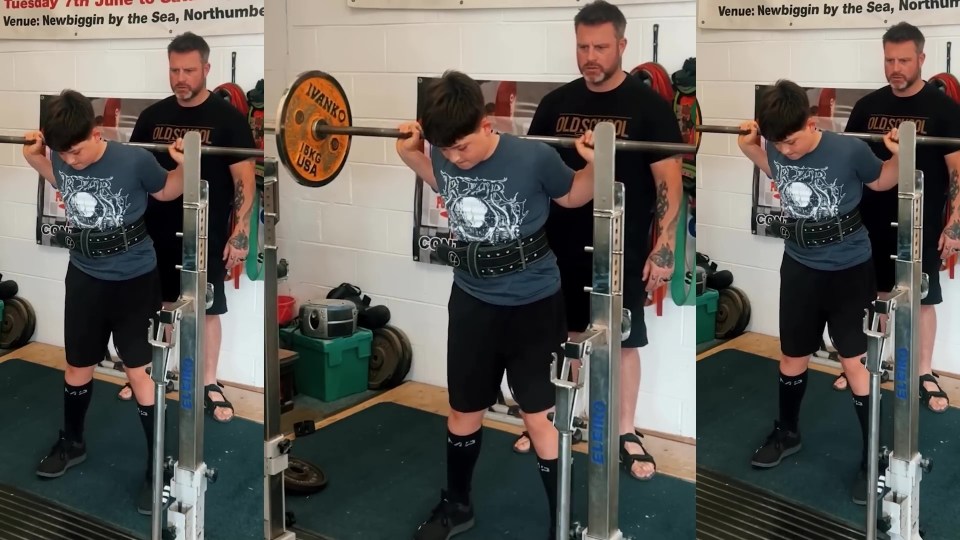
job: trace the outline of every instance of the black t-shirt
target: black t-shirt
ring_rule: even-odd
[[[960,106],[948,96],[929,83],[919,92],[909,97],[896,97],[889,86],[874,91],[860,99],[855,105],[846,124],[845,131],[852,132],[885,134],[905,120],[917,123],[917,136],[960,137]],[[938,227],[925,227],[930,233],[930,237],[938,238],[942,229],[942,217],[947,199],[949,173],[944,157],[958,149],[945,145],[918,144],[916,148],[916,167],[924,173],[924,221],[935,223]],[[895,186],[892,190],[880,192],[865,189],[861,203],[861,209],[867,220],[890,222],[896,221],[898,201],[897,196],[898,190]],[[892,156],[882,142],[871,142],[870,147],[879,158],[886,160]]]
[[[655,142],[684,143],[678,121],[671,104],[637,77],[628,75],[622,84],[608,92],[595,92],[588,89],[582,77],[551,91],[541,100],[528,131],[528,135],[545,136],[578,137],[598,123],[608,121],[614,124],[617,139]],[[671,157],[667,154],[617,150],[615,160],[615,180],[623,183],[625,190],[624,236],[625,264],[642,266],[650,250],[649,239],[656,199],[656,186],[649,165]],[[569,209],[553,203],[546,227],[552,248],[560,258],[589,258],[582,248],[593,243],[593,201],[579,208]],[[574,148],[557,147],[557,151],[570,168],[579,170],[586,164]]]
[[[202,146],[244,148],[256,148],[248,119],[232,105],[217,95],[211,93],[203,103],[194,107],[182,107],[174,95],[151,105],[140,114],[131,136],[131,142],[170,144],[190,131],[200,131]],[[223,245],[228,239],[230,233],[228,229],[236,193],[230,165],[249,159],[244,157],[203,154],[201,158],[201,178],[208,182],[208,233],[212,246],[218,244]],[[182,231],[183,215],[183,197],[172,201],[162,202],[150,197],[146,215],[149,230],[156,243],[177,242],[175,232]],[[154,154],[162,166],[170,171],[177,165],[167,151]]]

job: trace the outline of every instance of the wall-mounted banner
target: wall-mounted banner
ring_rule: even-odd
[[[348,7],[362,9],[389,9],[422,10],[456,9],[463,10],[525,8],[541,8],[570,7],[581,8],[584,4],[584,0],[345,0]],[[610,2],[619,6],[641,4],[663,3],[691,4],[692,0],[610,0]]]
[[[166,38],[188,31],[204,36],[247,34],[262,34],[264,26],[264,0],[193,0],[186,2],[163,0],[3,0],[0,4],[0,39],[13,40],[35,40]]]
[[[700,28],[728,30],[813,29],[866,28],[884,28],[905,20],[918,27],[956,24],[960,19],[960,0],[825,0],[810,2],[792,2],[788,0],[698,0],[698,24]]]
[[[827,131],[844,132],[851,111],[858,100],[877,89],[820,88],[805,87],[811,108],[811,114],[817,121],[818,128]],[[782,216],[781,197],[773,180],[755,166],[753,174],[753,204],[751,229],[753,234],[761,236],[780,237],[770,232],[775,230]],[[816,201],[824,197],[830,198],[826,190],[822,193],[812,192],[807,185],[798,183],[798,189],[790,192],[791,197],[808,201],[811,207],[816,206]],[[755,104],[759,103],[761,95],[772,86],[758,85],[755,89]],[[761,145],[766,148],[766,140],[761,137]]]

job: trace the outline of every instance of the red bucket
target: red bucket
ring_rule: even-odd
[[[277,302],[278,308],[278,322],[280,326],[285,325],[295,318],[296,314],[295,310],[296,308],[296,299],[291,296],[280,295]]]

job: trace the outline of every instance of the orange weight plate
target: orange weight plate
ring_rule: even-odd
[[[322,187],[333,181],[346,164],[351,141],[349,135],[325,135],[317,137],[314,127],[320,125],[347,127],[352,126],[352,113],[344,90],[334,77],[321,71],[308,71],[300,74],[285,91],[282,97],[277,117],[276,141],[280,161],[298,183],[310,187]]]

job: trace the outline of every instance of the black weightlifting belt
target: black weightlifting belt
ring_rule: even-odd
[[[774,235],[791,242],[803,248],[814,248],[839,243],[845,237],[857,232],[863,225],[859,211],[856,209],[848,213],[829,220],[819,221],[809,221],[805,219],[785,219],[772,227]]]
[[[67,231],[58,232],[55,236],[62,245],[83,255],[90,258],[99,258],[112,256],[126,251],[148,238],[148,234],[144,219],[140,217],[135,223],[121,227],[117,227],[105,230],[72,228]]]
[[[476,278],[490,278],[522,271],[530,264],[544,258],[550,251],[545,230],[541,229],[537,232],[513,242],[501,244],[491,244],[478,242],[466,243],[458,242],[452,246],[443,244],[436,250],[446,265],[468,271],[470,275]]]

